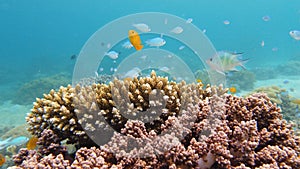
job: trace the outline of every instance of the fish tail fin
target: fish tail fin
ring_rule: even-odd
[[[144,47],[141,43],[140,45],[136,45],[135,48],[136,50],[140,50]]]
[[[229,52],[233,55],[241,55],[245,52]]]
[[[240,65],[244,70],[247,70],[245,66],[243,65],[246,63],[250,60],[249,58],[247,59],[241,60]]]

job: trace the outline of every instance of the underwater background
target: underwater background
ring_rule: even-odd
[[[300,30],[300,1],[294,0],[254,0],[250,1],[230,0],[184,0],[150,0],[146,1],[128,0],[112,0],[106,1],[92,0],[88,1],[80,0],[67,0],[61,1],[57,0],[47,1],[29,0],[25,1],[11,0],[0,0],[0,19],[1,23],[0,40],[0,128],[0,135],[2,140],[8,137],[6,132],[26,123],[25,116],[29,112],[36,97],[41,97],[52,89],[57,89],[61,86],[65,86],[72,83],[72,73],[76,62],[76,58],[83,46],[93,33],[106,24],[114,20],[127,15],[143,12],[160,12],[172,14],[184,19],[193,18],[192,24],[203,30],[217,51],[227,51],[242,53],[242,57],[250,60],[245,64],[246,70],[240,69],[227,75],[228,87],[234,87],[233,95],[243,96],[256,92],[264,92],[276,103],[282,108],[286,120],[296,123],[295,130],[299,130],[300,80],[300,41],[290,36],[289,32],[293,30]],[[185,57],[181,50],[178,50],[178,46],[174,46],[173,51],[182,57]],[[204,83],[205,77],[199,77]],[[128,32],[120,28],[120,31]],[[110,66],[104,69],[110,70]]]

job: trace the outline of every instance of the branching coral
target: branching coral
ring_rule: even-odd
[[[116,80],[111,85],[97,84],[88,87],[64,88],[47,96],[43,99],[38,100],[27,119],[31,127],[30,131],[42,138],[50,131],[45,129],[52,129],[54,134],[60,139],[78,139],[72,142],[78,142],[83,135],[77,135],[69,130],[73,127],[82,133],[86,129],[93,133],[92,127],[99,131],[109,127],[115,130],[107,141],[99,146],[95,144],[80,144],[74,158],[69,156],[64,149],[57,153],[40,155],[34,154],[24,158],[25,153],[29,155],[31,151],[21,150],[15,159],[16,165],[29,168],[34,165],[53,166],[59,164],[65,168],[91,168],[95,167],[114,168],[213,168],[300,168],[300,139],[294,135],[292,127],[283,120],[278,107],[272,103],[266,95],[260,94],[254,94],[244,98],[229,95],[221,88],[207,86],[204,90],[201,84],[187,84],[170,82],[166,79],[157,76],[153,73],[150,78],[142,78],[124,82]],[[135,113],[141,113],[157,106],[154,110],[159,116],[151,117],[147,114],[129,116]],[[63,126],[68,125],[73,118],[74,124],[63,130]],[[40,152],[49,144],[41,144]],[[72,102],[67,104],[67,97],[72,97]],[[58,122],[51,120],[53,118],[63,118]],[[129,96],[127,101],[119,95]],[[62,127],[58,127],[61,122],[65,123]],[[52,102],[51,111],[47,111]],[[76,118],[75,112],[80,115]],[[81,129],[79,123],[83,125]],[[49,104],[45,103],[52,100]],[[102,115],[103,119],[99,119]]]

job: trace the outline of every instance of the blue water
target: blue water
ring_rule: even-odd
[[[245,79],[232,80],[236,75],[228,74],[230,80],[228,87],[237,87],[237,96],[243,95],[244,90],[248,92],[260,86],[268,86],[275,85],[286,90],[292,99],[300,99],[300,42],[292,38],[288,32],[292,30],[300,30],[300,0],[294,0],[169,0],[88,0],[0,0],[0,133],[0,137],[10,129],[24,123],[26,114],[29,112],[35,97],[42,97],[42,93],[47,93],[50,89],[71,83],[73,71],[77,58],[70,59],[72,55],[78,56],[81,50],[87,41],[97,30],[118,18],[137,13],[146,12],[159,12],[172,14],[184,19],[192,18],[195,26],[202,30],[206,30],[205,34],[218,52],[222,50],[243,53],[242,59],[250,59],[245,65],[248,71],[261,70],[276,70],[276,72],[269,71],[269,75],[264,74],[265,80],[257,79],[253,88],[243,88],[237,81]],[[178,51],[179,42],[169,37],[165,37],[167,44],[163,49],[175,51],[194,70],[204,68],[202,63],[195,59],[195,54],[187,47],[181,51]],[[103,72],[111,74],[110,67],[120,63],[128,54],[136,51],[132,49],[123,51],[119,59],[114,64],[110,58],[103,59],[103,64],[107,66]],[[291,108],[281,107],[284,111],[288,109],[293,116],[299,118],[299,105],[294,104]],[[299,66],[289,67],[289,61],[298,61]],[[273,76],[282,69],[281,79]],[[30,88],[30,84],[37,84],[41,82],[42,86]],[[121,50],[121,43],[113,49]],[[263,20],[264,15],[271,18],[267,21]],[[20,97],[20,92],[24,92],[24,98]],[[227,19],[231,24],[223,24]],[[128,30],[119,29],[126,34]],[[114,37],[114,33],[108,36]]]
[[[292,59],[300,60],[300,43],[289,36],[289,30],[300,30],[300,1],[294,0],[254,0],[250,1],[230,0],[212,0],[208,1],[190,0],[150,0],[146,1],[126,0],[115,0],[105,1],[94,0],[86,1],[82,0],[48,1],[30,0],[26,1],[8,0],[0,0],[1,39],[0,44],[0,76],[2,100],[9,99],[22,84],[39,77],[54,75],[63,71],[72,74],[76,59],[71,61],[70,56],[74,54],[78,55],[83,46],[93,33],[103,26],[112,21],[126,15],[142,12],[162,12],[172,14],[184,19],[193,18],[193,24],[201,29],[206,30],[206,34],[217,50],[225,50],[239,52],[244,52],[243,57],[250,59],[246,66],[250,69],[258,67],[276,66],[284,63]],[[223,20],[230,20],[230,25],[224,25]],[[269,16],[270,20],[266,22],[261,17]],[[263,40],[265,45],[261,46]],[[128,31],[120,29],[120,31]]]

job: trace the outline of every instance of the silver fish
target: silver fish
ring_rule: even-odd
[[[293,30],[289,32],[290,36],[296,40],[300,40],[300,31],[296,30]]]
[[[239,57],[240,57],[242,53],[234,53],[222,51],[218,52],[217,51],[217,55],[210,58],[206,60],[206,62],[212,70],[214,70],[220,73],[225,75],[227,72],[234,71],[238,71],[237,66],[239,66],[243,68],[244,69],[246,69],[244,65],[249,59],[240,60]]]
[[[153,46],[158,47],[162,46],[166,44],[166,41],[163,39],[159,37],[151,39],[150,39],[146,41],[146,44],[150,46]]]

